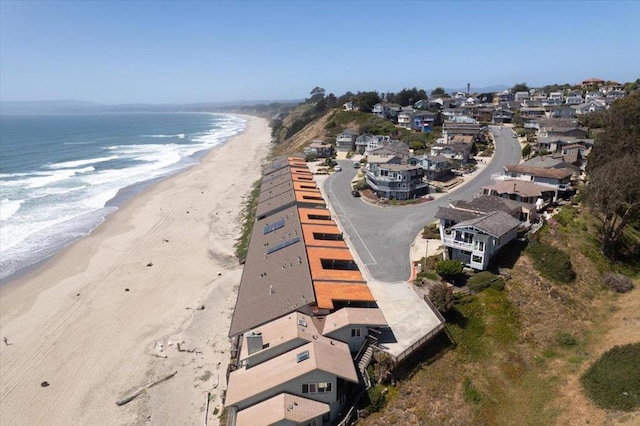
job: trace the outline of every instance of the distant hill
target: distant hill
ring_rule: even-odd
[[[285,105],[298,104],[300,100],[287,100],[243,101],[215,102],[180,104],[146,104],[142,103],[109,105],[92,102],[72,100],[52,100],[48,101],[14,102],[0,102],[0,114],[58,114],[81,113],[118,112],[179,112],[190,111],[213,112],[222,112],[232,110],[240,110],[259,105]]]

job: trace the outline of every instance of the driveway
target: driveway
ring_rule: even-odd
[[[339,221],[351,247],[355,250],[363,265],[367,270],[363,272],[370,277],[383,282],[407,281],[411,277],[410,245],[424,226],[434,221],[438,206],[447,206],[449,199],[470,199],[479,192],[480,187],[490,183],[491,174],[501,172],[504,165],[519,163],[521,156],[521,148],[511,129],[506,127],[502,129],[498,126],[489,126],[494,137],[496,150],[492,160],[474,179],[458,189],[451,192],[446,196],[424,204],[395,207],[382,207],[370,205],[351,195],[351,182],[358,169],[353,169],[353,162],[349,160],[337,161],[342,167],[342,171],[332,175],[324,182],[323,187],[328,203]]]

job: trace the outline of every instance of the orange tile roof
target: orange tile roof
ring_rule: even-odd
[[[314,286],[317,304],[319,309],[328,309],[330,310],[334,308],[333,301],[374,302],[375,300],[368,287],[364,282],[360,284],[314,281]]]
[[[295,175],[291,175],[293,181],[296,182],[314,182],[313,176],[311,175],[301,175],[297,174]]]
[[[321,191],[295,191],[295,198],[298,203],[313,204],[325,206],[325,202],[320,192]]]
[[[295,181],[294,180],[293,185],[294,190],[300,191],[317,190],[319,189],[315,183],[316,182],[300,181]]]
[[[312,280],[339,281],[350,281],[352,282],[363,281],[362,273],[358,270],[326,269],[322,266],[322,260],[329,260],[348,261],[355,262],[348,248],[335,248],[313,247],[307,247],[307,252]]]
[[[337,226],[332,221],[330,224],[324,225],[319,225],[303,224],[302,228],[305,244],[308,247],[327,247],[346,248],[347,246],[345,241],[341,239],[339,240],[325,240],[316,238],[314,234],[323,234],[340,235],[342,234]]]
[[[290,173],[293,175],[305,175],[312,176],[312,174],[310,170],[306,167],[302,168],[303,167],[298,168],[294,167],[290,167]]]
[[[328,209],[316,208],[298,208],[299,215],[301,223],[304,224],[332,225],[335,225],[335,223],[331,218],[331,214]],[[311,219],[310,216],[321,216],[328,217],[328,220],[318,219]]]

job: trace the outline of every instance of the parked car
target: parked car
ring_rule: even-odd
[[[356,190],[352,190],[351,193],[352,196],[355,197],[361,197],[360,191]]]
[[[360,162],[354,162],[353,165],[354,168],[360,168],[361,166]]]
[[[336,165],[334,168],[335,173],[336,172],[340,172],[342,170],[340,165]]]

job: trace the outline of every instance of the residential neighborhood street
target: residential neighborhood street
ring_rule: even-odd
[[[323,186],[327,201],[343,229],[346,238],[367,270],[362,272],[377,280],[387,282],[405,281],[411,277],[410,247],[416,236],[424,226],[434,221],[437,208],[448,204],[449,199],[470,199],[479,192],[480,187],[489,183],[493,173],[501,172],[504,165],[519,163],[521,156],[521,148],[510,127],[489,126],[494,138],[496,150],[491,162],[472,180],[467,182],[461,187],[434,200],[423,204],[393,207],[382,207],[371,205],[351,195],[351,182],[358,170],[354,168],[352,160],[339,160],[342,170],[328,177]]]

